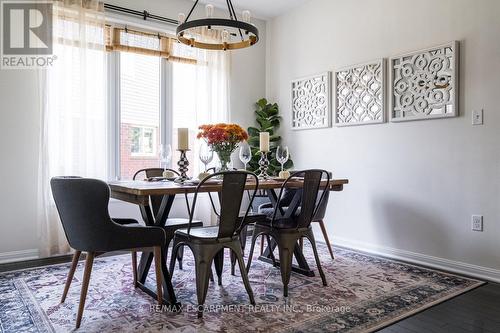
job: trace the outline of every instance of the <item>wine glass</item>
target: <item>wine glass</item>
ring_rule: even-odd
[[[289,151],[287,146],[283,147],[282,146],[278,146],[276,152],[276,157],[277,161],[281,164],[281,171],[284,171],[284,164],[288,161],[289,157]]]
[[[162,167],[165,171],[166,169],[169,165],[171,161],[172,155],[172,149],[170,144],[166,144],[166,145],[161,144],[159,150],[160,167]]]
[[[204,170],[206,173],[207,169],[207,165],[212,162],[214,154],[213,150],[211,150],[209,146],[205,143],[202,143],[199,150],[199,157],[200,161],[204,164],[205,168]]]
[[[247,142],[241,144],[239,152],[239,158],[241,161],[245,166],[245,170],[247,170],[247,165],[250,161],[252,157],[251,149]]]

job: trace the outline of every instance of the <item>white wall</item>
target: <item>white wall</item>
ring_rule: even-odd
[[[29,70],[0,70],[0,172],[3,190],[0,195],[0,261],[19,259],[34,256],[38,247],[37,232],[35,220],[36,216],[37,169],[38,157],[39,117],[36,72]],[[248,120],[248,114],[252,115],[253,102],[265,95],[265,25],[263,21],[254,21],[261,31],[262,41],[254,47],[233,53],[231,71],[231,93],[238,98],[231,98],[231,111],[238,110],[232,121],[241,122]],[[139,10],[147,10],[155,14],[176,18],[179,12],[188,12],[194,2],[187,0],[143,0],[139,1],[125,0],[107,0],[108,3]],[[111,209],[113,216],[127,216],[138,213],[138,208],[112,204]],[[184,201],[179,200],[177,204],[183,208]]]
[[[460,118],[300,131],[291,131],[287,125],[282,130],[297,168],[322,167],[333,171],[336,178],[350,178],[344,192],[335,194],[331,199],[326,221],[330,236],[343,243],[366,248],[443,262],[459,262],[495,269],[500,269],[500,94],[500,0],[312,0],[268,23],[268,97],[280,104],[285,124],[290,122],[290,81],[295,78],[379,58],[440,44],[452,40],[459,40],[461,44],[460,87]],[[485,232],[471,232],[471,214],[484,214]],[[472,127],[471,110],[484,108],[485,125]]]

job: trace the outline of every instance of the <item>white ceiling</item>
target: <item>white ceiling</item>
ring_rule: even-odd
[[[241,11],[246,9],[252,12],[252,16],[263,19],[269,19],[278,16],[295,7],[309,0],[232,0],[233,5],[238,16],[241,15]],[[226,0],[200,0],[201,3],[210,3],[219,8],[227,9]]]

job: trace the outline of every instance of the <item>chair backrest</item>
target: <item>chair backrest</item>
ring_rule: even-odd
[[[273,215],[273,222],[276,217],[277,213],[281,206],[282,197],[286,187],[299,177],[303,177],[303,184],[300,195],[300,205],[296,205],[293,201],[290,205],[301,208],[299,214],[295,217],[293,212],[292,217],[295,221],[297,228],[307,228],[310,224],[318,211],[330,186],[330,173],[324,170],[318,169],[308,169],[294,172],[289,176],[282,185],[279,194],[277,204],[275,207]],[[294,208],[293,206],[288,209]]]
[[[243,225],[251,207],[254,196],[259,184],[257,176],[253,173],[246,171],[226,171],[212,174],[204,179],[198,184],[190,211],[190,226],[192,221],[198,194],[204,185],[215,177],[223,176],[222,183],[222,187],[219,193],[220,201],[220,214],[218,235],[218,239],[231,238],[238,235]],[[246,184],[248,178],[253,178],[252,187],[253,194],[251,197],[242,220],[240,217],[240,209]],[[188,232],[191,230],[189,225]]]
[[[209,191],[208,194],[212,207],[213,211],[216,215],[220,217],[220,215],[217,210],[214,200],[211,193]],[[205,170],[206,173],[216,173],[216,167],[212,167]],[[233,168],[230,170],[237,171],[237,169],[235,168]],[[249,198],[250,200],[250,196],[249,194]]]
[[[68,242],[73,249],[84,251],[92,251],[98,248],[105,248],[116,226],[109,216],[108,207],[110,192],[108,185],[104,182],[100,180],[75,177],[53,177],[50,182],[53,196]]]
[[[173,169],[167,168],[166,169],[160,168],[145,168],[138,170],[134,175],[132,180],[136,180],[138,176],[142,173],[144,173],[146,177],[144,178],[158,177],[162,177],[163,173],[164,170],[172,172],[177,176],[179,176],[179,172]]]
[[[136,180],[141,173],[145,173],[145,178],[158,177],[162,177],[163,173],[164,170],[172,172],[177,176],[179,176],[179,174],[176,170],[168,168],[165,169],[161,168],[145,168],[138,170],[134,175],[132,180]],[[151,204],[151,206],[155,215],[157,214],[161,206],[161,204],[163,197],[162,195],[157,195],[153,196],[150,196]]]
[[[326,210],[328,203],[329,199],[330,191],[325,191],[322,201],[319,204],[319,205],[318,209],[313,218],[313,221],[316,221],[323,220],[326,214]]]

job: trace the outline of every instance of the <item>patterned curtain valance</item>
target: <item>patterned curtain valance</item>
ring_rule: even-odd
[[[114,27],[106,24],[105,35],[106,51],[114,51],[129,52],[160,57],[165,58],[169,61],[181,62],[182,63],[197,64],[197,59],[188,57],[178,51],[179,48],[174,45],[179,43],[176,38],[165,34],[140,31],[126,27]]]

